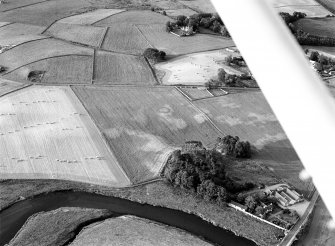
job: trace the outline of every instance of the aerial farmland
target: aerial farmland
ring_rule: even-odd
[[[4,191],[0,201],[0,219],[6,223],[0,227],[0,245],[23,245],[26,238],[34,239],[32,245],[45,245],[45,234],[54,232],[53,240],[72,245],[120,244],[125,245],[135,241],[140,245],[166,245],[176,243],[180,245],[221,245],[274,246],[280,244],[289,231],[295,231],[300,222],[295,209],[279,207],[279,199],[265,192],[267,187],[282,186],[297,192],[297,202],[305,201],[303,208],[313,207],[313,183],[302,178],[304,168],[276,117],[273,113],[223,22],[209,0],[0,0],[0,189]],[[306,18],[299,19],[296,24],[306,32],[318,36],[334,37],[332,10],[326,6],[328,1],[303,0],[273,0],[276,10],[291,13],[301,11],[307,14]],[[330,56],[335,55],[334,47],[310,45],[303,47]],[[66,236],[58,225],[61,220],[66,224]],[[107,237],[103,237],[109,230],[115,230]],[[312,229],[317,231],[318,223]]]

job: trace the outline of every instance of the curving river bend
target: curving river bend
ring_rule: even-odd
[[[200,217],[176,210],[144,204],[134,202],[124,199],[83,192],[75,192],[67,191],[65,192],[55,192],[35,197],[31,199],[24,200],[17,203],[4,210],[0,214],[0,246],[8,243],[15,235],[29,217],[37,212],[53,210],[62,207],[79,207],[101,209],[107,209],[116,213],[133,215],[183,229],[193,234],[201,237],[210,242],[218,245],[233,246],[256,246],[255,243],[245,238],[234,235],[233,233],[204,221]]]

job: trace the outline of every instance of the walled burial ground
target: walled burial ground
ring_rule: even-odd
[[[213,127],[202,113],[185,99],[175,88],[151,87],[153,88],[132,87],[98,88],[76,86],[74,90],[76,94],[83,103],[86,108],[103,134],[111,149],[131,180],[137,182],[152,178],[157,176],[165,161],[171,151],[181,146],[185,141],[192,140],[199,140],[208,146],[218,135],[218,131]]]
[[[0,150],[1,164],[0,179],[31,179],[52,178],[70,180],[115,186],[124,186],[129,184],[129,180],[120,167],[116,159],[109,151],[98,130],[79,101],[68,87],[45,87],[33,86],[0,98],[1,107],[0,118]]]

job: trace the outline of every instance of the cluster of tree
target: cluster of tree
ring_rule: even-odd
[[[217,14],[206,13],[202,13],[200,14],[195,14],[188,17],[181,15],[177,16],[175,22],[170,22],[169,20],[166,24],[166,30],[169,32],[177,28],[185,27],[189,27],[190,28],[195,32],[199,31],[199,27],[201,27],[212,30],[214,32],[226,37],[230,37],[230,35],[227,29],[223,23],[221,19]]]
[[[226,73],[224,69],[220,68],[218,71],[218,79],[216,80],[212,80],[212,79],[205,83],[205,86],[209,89],[213,89],[223,87],[245,87],[245,85],[242,81],[242,80],[252,78],[249,76],[239,76],[232,74],[230,74]]]
[[[151,11],[163,14],[164,15],[166,15],[166,11],[164,9],[157,7],[151,7]]]
[[[292,228],[292,226],[296,223],[299,218],[299,217],[298,213],[294,210],[289,209],[285,209],[282,214],[278,215],[278,216],[271,219],[271,222],[284,228],[288,229],[288,230]]]
[[[241,67],[245,67],[246,65],[246,64],[243,57],[241,56],[234,56],[234,57],[231,55],[227,55],[229,56],[225,57],[224,61],[226,65],[235,65]]]
[[[143,56],[146,58],[155,62],[160,61],[165,59],[166,55],[167,54],[163,51],[159,51],[158,49],[152,48],[148,48],[143,52]]]
[[[269,212],[274,207],[267,207],[277,203],[277,199],[275,197],[271,196],[268,195],[263,192],[260,192],[255,194],[246,196],[241,193],[237,194],[236,201],[242,204],[244,204],[247,208],[248,212],[258,215],[262,215],[268,211]]]
[[[175,151],[170,157],[164,170],[164,175],[166,179],[174,185],[193,192],[198,196],[203,198],[207,201],[214,201],[219,205],[223,205],[227,202],[228,194],[226,189],[223,184],[224,184],[226,174],[225,169],[225,159],[221,154],[214,150],[207,150],[205,149],[201,151],[199,150],[185,152],[181,152],[180,150]]]
[[[228,135],[222,138],[218,138],[217,141],[215,148],[217,151],[228,156],[230,156],[238,158],[250,158],[251,156],[251,146],[249,142],[247,141],[240,141],[239,137],[237,136],[234,137],[230,135]]]
[[[0,66],[0,73],[3,73],[7,71],[7,68],[3,66]]]
[[[306,17],[306,14],[301,12],[294,12],[292,16],[291,14],[285,12],[281,12],[280,15],[283,19],[297,40],[300,45],[304,45],[323,46],[335,46],[335,39],[331,37],[326,37],[314,35],[309,34],[309,33],[304,31],[299,25],[298,25],[294,23],[298,20]]]
[[[331,66],[335,66],[335,59],[332,58],[319,53],[320,52],[315,51],[311,51],[309,55],[309,60],[317,62],[324,66],[330,65]],[[307,53],[308,55],[309,51],[307,48],[305,51],[306,55]]]

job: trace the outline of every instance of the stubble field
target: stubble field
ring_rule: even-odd
[[[129,184],[129,180],[120,167],[115,157],[111,154],[96,127],[81,104],[70,89],[66,87],[46,87],[33,86],[0,98],[1,107],[0,120],[0,152],[1,168],[0,179],[61,179],[70,180],[115,186],[124,186]]]

